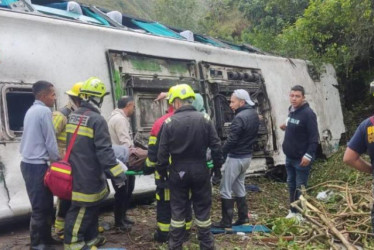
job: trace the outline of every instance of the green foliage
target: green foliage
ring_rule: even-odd
[[[278,37],[280,46],[279,50],[284,54],[289,56],[303,58],[318,62],[328,62],[333,64],[339,72],[351,73],[356,60],[366,60],[370,54],[368,53],[373,47],[372,43],[367,43],[374,38],[374,28],[372,8],[372,2],[368,0],[343,0],[339,1],[331,0],[312,0],[302,16],[295,23],[284,30]]]
[[[154,11],[156,20],[160,22],[168,25],[183,29],[189,29],[193,31],[197,31],[199,29],[197,24],[202,12],[202,8],[200,8],[198,0],[187,0],[189,1],[181,0],[156,0],[154,4]]]
[[[297,234],[299,230],[297,221],[295,220],[297,219],[288,219],[281,217],[279,218],[275,218],[274,220],[267,222],[270,223],[272,226],[272,232],[276,235],[278,236],[291,235]]]

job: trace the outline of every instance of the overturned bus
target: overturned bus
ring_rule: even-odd
[[[97,76],[106,84],[111,93],[111,97],[107,97],[102,108],[102,115],[107,118],[115,106],[118,98],[124,94],[134,96],[136,104],[136,113],[132,120],[132,125],[137,143],[146,146],[150,130],[154,121],[167,111],[167,103],[153,101],[161,91],[167,91],[169,87],[177,83],[187,83],[203,96],[207,112],[214,122],[220,138],[224,141],[233,115],[228,101],[233,90],[240,88],[247,90],[256,104],[258,113],[263,117],[254,149],[254,156],[248,174],[264,173],[270,168],[284,164],[285,158],[281,147],[284,134],[278,127],[287,119],[289,103],[289,89],[296,84],[304,85],[306,92],[306,99],[317,114],[320,138],[320,145],[323,152],[327,157],[337,150],[341,135],[345,130],[335,72],[332,66],[327,65],[321,75],[317,74],[309,63],[303,60],[285,58],[264,54],[249,46],[229,44],[203,35],[192,34],[192,39],[188,39],[181,35],[178,30],[169,28],[158,23],[132,18],[121,14],[121,19],[110,18],[109,11],[95,7],[77,4],[81,8],[71,10],[48,5],[48,1],[39,0],[31,1],[23,1],[0,0],[0,108],[1,112],[0,127],[0,221],[30,213],[30,206],[19,166],[21,159],[19,147],[23,129],[23,121],[25,113],[34,100],[30,87],[35,81],[43,79],[52,82],[56,87],[58,99],[55,108],[62,107],[67,101],[67,96],[63,93],[76,82],[84,80],[92,76]],[[137,176],[134,194],[141,194],[152,192],[155,188],[153,176]]]

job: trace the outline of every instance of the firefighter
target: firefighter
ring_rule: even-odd
[[[169,97],[169,104],[172,104],[175,111],[174,115],[166,119],[160,131],[161,135],[159,145],[158,159],[159,165],[156,165],[156,170],[163,176],[167,176],[170,156],[169,178],[171,215],[169,239],[169,249],[182,249],[183,242],[185,233],[186,215],[189,200],[189,193],[191,190],[191,195],[195,217],[195,222],[198,228],[198,237],[201,249],[214,249],[214,238],[210,231],[211,221],[210,217],[211,201],[211,194],[210,171],[206,166],[206,154],[208,146],[211,150],[215,167],[221,168],[223,160],[221,145],[216,131],[210,117],[199,112],[191,105],[195,97],[195,93],[189,85],[185,84],[180,84],[173,88]]]
[[[81,104],[78,110],[74,112],[69,116],[68,123],[66,127],[67,139],[68,145],[81,117],[83,117],[69,160],[72,166],[73,185],[72,202],[65,219],[65,228],[64,237],[65,249],[90,249],[105,243],[105,238],[98,233],[98,224],[99,204],[108,196],[109,192],[106,176],[111,176],[118,188],[124,185],[126,177],[124,171],[121,166],[117,161],[112,148],[107,124],[104,118],[100,114],[100,108],[104,98],[107,94],[105,85],[97,77],[90,77],[82,86],[80,90]]]
[[[53,118],[52,118],[57,140],[58,148],[60,155],[61,159],[64,158],[65,153],[66,149],[66,132],[65,130],[67,122],[68,117],[73,111],[77,110],[80,104],[81,100],[79,96],[80,89],[84,82],[76,82],[71,89],[65,92],[69,98],[68,104],[58,110],[53,112]],[[54,226],[55,228],[55,233],[61,238],[63,238],[63,233],[65,221],[65,217],[68,210],[70,206],[71,202],[70,200],[64,200],[58,199],[56,209],[56,218]]]
[[[161,176],[159,172],[154,170],[157,163],[157,156],[159,141],[159,132],[164,121],[175,113],[174,112],[172,105],[169,105],[168,112],[157,120],[155,122],[152,127],[150,134],[148,146],[148,156],[146,160],[144,172],[146,174],[150,174],[155,172],[156,194],[156,199],[157,203],[156,208],[157,224],[157,228],[154,234],[154,239],[159,242],[165,242],[168,240],[170,225],[171,216],[170,203],[170,191],[168,185],[167,176]],[[186,218],[186,234],[185,241],[189,239],[189,236],[192,223],[192,214],[191,205],[188,203]],[[169,89],[169,96],[174,86]],[[168,99],[168,96],[165,97]]]

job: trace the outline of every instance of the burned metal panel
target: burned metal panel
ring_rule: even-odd
[[[248,91],[252,99],[256,104],[257,111],[260,116],[260,124],[257,141],[253,147],[253,157],[271,157],[273,150],[273,134],[270,102],[266,90],[261,70],[257,69],[233,67],[231,66],[214,64],[206,62],[201,62],[200,68],[205,81],[205,90],[209,105],[209,112],[215,123],[217,131],[221,139],[225,140],[228,137],[229,127],[234,116],[233,112],[229,106],[229,102],[231,95],[235,89],[244,89]]]

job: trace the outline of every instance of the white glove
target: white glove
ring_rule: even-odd
[[[121,161],[117,159],[118,165],[119,163],[122,168],[125,173],[128,169],[128,167]]]
[[[126,185],[126,183],[125,182],[122,182],[115,184],[117,187],[118,188],[120,188]]]

